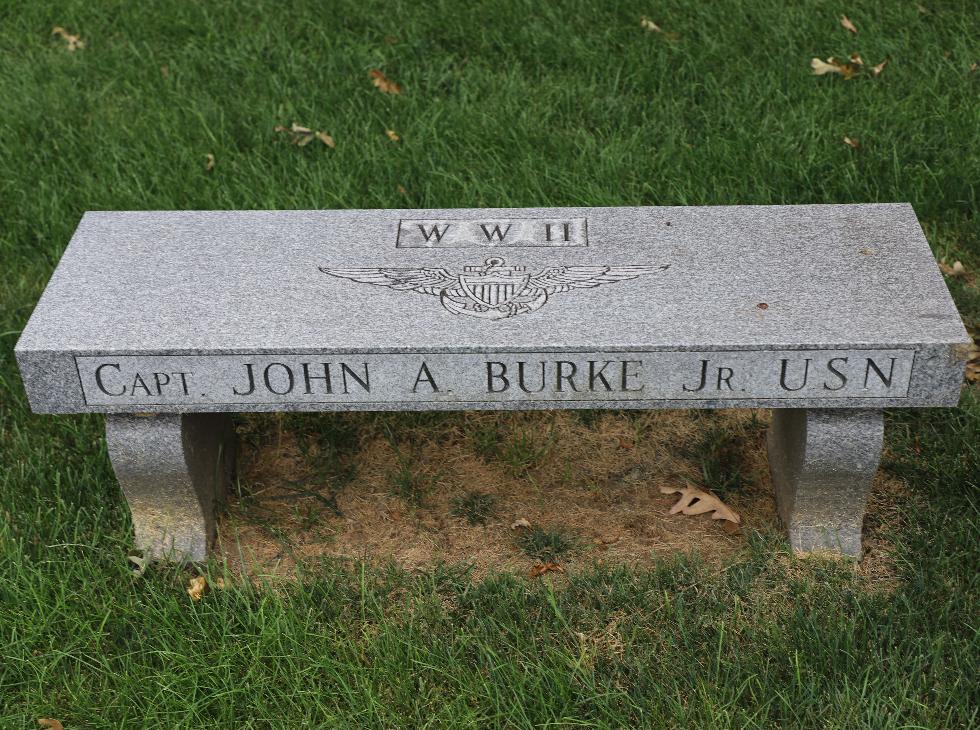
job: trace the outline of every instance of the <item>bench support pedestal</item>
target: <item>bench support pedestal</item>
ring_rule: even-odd
[[[107,415],[106,428],[108,450],[113,467],[131,510],[137,545],[152,559],[204,561],[215,536],[215,514],[232,476],[234,439],[228,414],[128,415]],[[862,524],[871,482],[879,464],[883,439],[882,411],[860,410],[776,409],[768,435],[769,459],[779,515],[788,529],[790,542],[795,552],[829,550],[860,558]]]
[[[156,415],[108,415],[106,423],[107,446],[112,465],[131,510],[137,545],[148,558],[197,561],[205,559],[215,536],[215,510],[223,498],[233,470],[233,441],[230,417],[225,414],[160,414]]]
[[[883,439],[883,417],[881,411],[862,410],[776,409],[768,435],[769,460],[779,515],[787,527],[792,548],[799,552],[829,550],[860,558],[862,524],[872,480],[879,464]]]

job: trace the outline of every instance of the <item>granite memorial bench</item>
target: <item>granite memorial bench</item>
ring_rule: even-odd
[[[32,409],[41,413],[105,413],[108,454],[132,512],[137,545],[153,557],[203,559],[215,532],[215,511],[233,470],[233,435],[228,414],[236,412],[485,409],[774,408],[767,448],[779,512],[794,550],[830,549],[858,557],[865,503],[882,449],[884,407],[956,406],[969,339],[909,204],[860,205],[418,210],[99,212],[85,214],[15,348]]]

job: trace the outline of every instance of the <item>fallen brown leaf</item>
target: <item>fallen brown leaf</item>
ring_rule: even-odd
[[[132,563],[135,568],[135,572],[133,573],[133,577],[136,578],[142,577],[146,571],[148,562],[145,558],[135,555],[131,555],[126,557],[130,563]]]
[[[525,518],[519,518],[511,524],[511,529],[514,530],[523,528],[528,530],[531,526],[531,523]]]
[[[857,28],[850,19],[846,15],[842,15],[840,19],[840,23],[843,28],[852,33],[857,34]]]
[[[400,94],[403,88],[397,83],[387,78],[382,71],[375,69],[370,71],[370,76],[375,87],[384,93],[395,94]]]
[[[640,23],[641,27],[649,31],[654,32],[663,33],[662,29],[654,22],[647,18],[648,17],[642,16]]]
[[[950,266],[944,261],[937,262],[942,273],[946,276],[957,278],[956,277],[966,276],[967,271],[961,262],[957,260]]]
[[[206,578],[203,576],[195,576],[189,580],[186,591],[192,600],[199,601],[202,596],[207,584]]]
[[[721,525],[723,531],[728,534],[733,535],[738,535],[742,532],[739,524],[725,520]]]
[[[298,146],[302,147],[307,145],[315,139],[318,139],[330,148],[335,148],[335,141],[330,135],[322,131],[315,131],[310,128],[302,126],[294,122],[289,128],[279,125],[274,126],[274,131],[278,133],[288,133],[290,136],[290,141]]]
[[[876,77],[880,75],[888,63],[887,59],[872,68],[872,74]]]
[[[315,138],[315,134],[312,129],[300,126],[294,123],[291,127],[290,131],[294,134],[293,142],[299,146],[304,146],[310,143]]]
[[[682,495],[669,511],[669,514],[697,515],[712,512],[712,519],[719,520],[726,520],[736,523],[740,523],[740,517],[719,499],[712,494],[693,487],[678,488],[670,487],[662,487],[658,490],[663,494],[670,494],[677,493]]]
[[[215,165],[215,157],[213,153],[207,153],[206,156],[205,170],[210,171],[214,169]]]
[[[822,61],[820,58],[815,57],[811,59],[810,65],[814,75],[824,75],[828,73],[839,73],[840,71],[839,67],[832,63]]]
[[[857,71],[857,67],[848,63],[840,63],[834,58],[830,58],[825,62],[818,58],[812,58],[810,64],[812,70],[815,75],[824,75],[830,73],[840,74],[845,79],[851,79]]]
[[[859,250],[860,255],[861,254],[867,256],[873,255],[876,252],[872,249],[868,248],[863,248]]]
[[[971,73],[976,72],[978,68],[978,64],[979,63],[975,62],[970,65],[969,69]]]
[[[619,448],[623,450],[633,450],[635,447],[635,443],[621,436],[617,436],[618,444]]]
[[[57,35],[67,42],[67,50],[71,52],[85,48],[85,43],[81,40],[79,35],[75,35],[68,33],[62,26],[55,26],[52,30],[52,34]]]
[[[170,73],[169,66],[165,64],[160,67],[161,76],[162,75],[164,79],[169,78]]]
[[[385,129],[385,133],[389,140],[396,143],[400,142],[401,138],[395,131],[390,129]]]
[[[967,361],[965,369],[965,378],[967,382],[974,383],[980,382],[980,343],[980,326],[972,325],[968,325],[967,330],[974,342],[967,353]]]
[[[864,65],[863,59],[857,52],[850,54],[850,58],[851,62],[857,65]]]
[[[565,573],[563,567],[556,563],[550,562],[543,563],[538,563],[531,567],[529,575],[530,578],[536,578],[550,572],[556,572]]]
[[[47,730],[63,730],[63,724],[59,720],[51,718],[41,718],[36,721],[40,728]]]
[[[308,135],[312,135],[312,131],[293,123],[289,128],[282,125],[276,125],[273,130],[277,133],[287,133],[291,135],[293,142],[299,144],[299,139]]]
[[[407,195],[408,191],[407,190],[404,186],[400,185],[397,186],[397,191],[403,195]]]
[[[848,136],[844,136],[842,142],[853,149],[859,149],[860,143],[856,138],[852,138]]]
[[[679,34],[675,32],[666,32],[658,25],[644,16],[641,19],[640,26],[651,32],[655,32],[660,34],[669,41],[675,41],[680,38]]]

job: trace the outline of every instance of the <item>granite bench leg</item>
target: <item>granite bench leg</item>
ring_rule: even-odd
[[[184,414],[107,415],[106,433],[109,456],[116,475],[131,510],[137,546],[151,559],[204,561],[214,539],[216,530],[215,515],[217,505],[223,498],[232,474],[234,443],[230,417],[225,414]]]
[[[790,542],[795,552],[829,550],[860,558],[862,524],[872,480],[879,464],[883,439],[883,418],[881,410],[864,410],[776,409],[768,435],[769,460],[779,515],[788,530]]]

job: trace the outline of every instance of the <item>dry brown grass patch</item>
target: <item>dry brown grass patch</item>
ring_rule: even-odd
[[[642,566],[677,552],[697,553],[703,561],[721,565],[744,547],[747,531],[778,529],[764,446],[765,411],[706,411],[461,413],[447,415],[429,422],[393,421],[392,415],[362,414],[326,415],[354,434],[352,445],[341,457],[350,460],[353,477],[347,482],[317,472],[308,432],[318,421],[297,422],[281,416],[254,416],[246,419],[251,445],[242,449],[239,461],[240,495],[235,496],[219,526],[221,555],[235,572],[245,575],[288,576],[300,565],[325,557],[381,562],[391,560],[408,569],[424,569],[437,563],[470,563],[477,579],[495,570],[527,574],[536,561],[519,548],[511,523],[522,517],[535,526],[559,530],[575,537],[575,550],[559,560],[567,572],[598,562]],[[732,435],[738,445],[740,469],[747,484],[722,497],[743,519],[740,527],[701,516],[667,515],[676,497],[658,493],[661,486],[703,485],[702,467],[695,447],[707,427]],[[454,514],[454,501],[472,490],[493,495],[496,513],[484,524],[472,525]],[[873,559],[866,569],[873,576],[888,572],[886,563]],[[888,499],[877,484],[875,504],[885,513]],[[335,494],[339,514],[333,513],[325,496]],[[550,573],[548,579],[563,581],[561,574]]]

